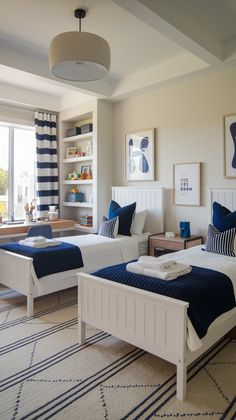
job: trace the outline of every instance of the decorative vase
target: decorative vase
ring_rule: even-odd
[[[26,214],[26,219],[25,220],[26,224],[30,224],[33,220],[33,214],[29,213]]]

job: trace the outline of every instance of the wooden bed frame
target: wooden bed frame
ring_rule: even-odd
[[[78,303],[79,337],[81,345],[85,339],[85,327],[86,323],[96,327],[164,359],[176,365],[177,369],[177,398],[183,401],[186,395],[187,367],[236,325],[236,309],[226,321],[216,328],[211,330],[203,340],[203,346],[198,350],[192,352],[188,349],[186,340],[187,334],[187,313],[188,303],[178,300],[106,280],[87,274],[78,273]],[[208,202],[210,206],[214,200],[220,201],[222,205],[233,209],[236,197],[236,190],[221,190],[210,189],[208,195]]]
[[[27,297],[27,316],[32,316],[34,309],[34,298],[72,287],[77,286],[77,279],[75,274],[69,277],[47,281],[46,276],[42,282],[32,277],[33,260],[31,258],[12,253],[4,250],[0,250],[0,282],[8,287],[17,291]],[[121,206],[137,201],[137,210],[149,209],[145,229],[152,233],[159,232],[164,230],[164,213],[163,188],[159,187],[138,187],[124,188],[114,187],[112,190],[112,198],[118,202]]]

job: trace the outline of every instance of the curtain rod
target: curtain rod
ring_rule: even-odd
[[[35,107],[29,105],[28,107],[27,105],[15,104],[14,102],[10,101],[6,101],[0,100],[0,105],[6,106],[12,108],[10,107],[20,109],[31,112],[38,112],[49,113],[53,113],[57,115],[60,113],[57,111],[55,111],[44,109],[39,108]]]

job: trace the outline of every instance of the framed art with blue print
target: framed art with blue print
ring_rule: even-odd
[[[224,177],[227,178],[236,178],[236,113],[229,115],[225,115],[223,119],[224,133]]]
[[[155,179],[155,129],[145,129],[147,130],[136,131],[126,134],[125,141],[125,147],[126,175],[125,177],[127,181],[151,181]]]

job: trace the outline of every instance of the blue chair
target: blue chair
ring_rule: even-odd
[[[28,230],[27,237],[40,236],[38,235],[43,236],[49,239],[50,239],[53,237],[52,234],[52,230],[51,225],[38,225],[36,226],[31,226]]]

